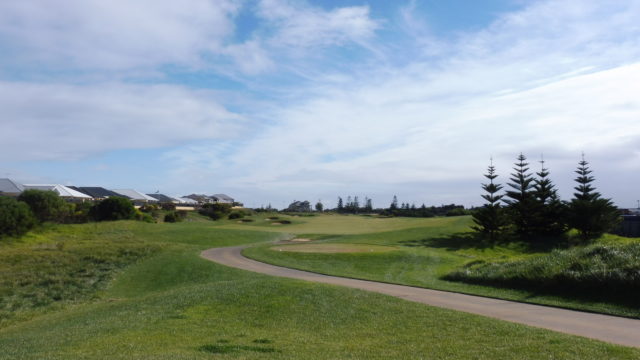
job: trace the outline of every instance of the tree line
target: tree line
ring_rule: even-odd
[[[481,186],[485,193],[481,197],[487,202],[473,213],[474,230],[492,240],[515,238],[527,241],[556,238],[563,235],[571,228],[576,229],[583,240],[595,238],[615,227],[620,220],[619,212],[610,199],[604,198],[593,186],[594,178],[588,164],[583,155],[575,172],[577,176],[574,180],[577,184],[571,201],[561,201],[556,188],[549,176],[551,172],[545,166],[544,160],[540,161],[541,165],[539,172],[531,173],[526,157],[522,153],[518,156],[506,188],[497,181],[498,176],[492,160],[484,177],[490,180]]]

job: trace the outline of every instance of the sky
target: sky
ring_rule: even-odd
[[[125,188],[175,195],[225,193],[249,206],[286,207],[292,200],[322,201],[326,207],[334,207],[338,196],[370,197],[375,207],[387,207],[395,194],[400,202],[433,205],[453,203],[480,207],[484,175],[492,157],[501,184],[507,183],[517,156],[523,152],[536,172],[543,158],[563,200],[572,197],[576,167],[583,153],[590,164],[598,191],[621,207],[637,207],[640,192],[637,181],[640,170],[640,0],[617,1],[431,0],[414,1],[196,0],[114,0],[0,1],[0,175],[24,183],[59,183],[68,185]]]

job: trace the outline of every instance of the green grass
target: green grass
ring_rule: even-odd
[[[315,243],[365,244],[391,246],[395,247],[397,251],[382,253],[338,253],[334,254],[316,253],[301,253],[274,251],[267,244],[245,249],[244,254],[252,258],[273,264],[321,273],[465,293],[554,306],[632,317],[640,317],[640,307],[627,301],[620,301],[619,297],[606,296],[602,297],[584,296],[551,291],[538,287],[498,287],[481,284],[448,280],[447,276],[470,263],[490,263],[522,260],[544,255],[544,252],[530,250],[520,244],[497,246],[489,245],[478,241],[468,233],[469,217],[413,219],[418,227],[385,232],[328,236],[310,236],[317,239]],[[603,240],[613,243],[620,242],[610,235]],[[385,219],[391,221],[396,219]]]
[[[210,222],[190,222],[174,224],[147,224],[132,222],[113,223],[66,226],[34,235],[23,243],[6,245],[5,249],[55,243],[59,241],[84,243],[117,242],[136,244],[140,242],[159,247],[157,251],[136,261],[112,274],[113,280],[92,298],[49,311],[0,329],[0,359],[213,359],[415,359],[419,358],[440,359],[638,359],[640,350],[618,346],[468,314],[425,306],[378,294],[351,289],[266,276],[230,268],[207,261],[197,255],[206,248],[276,240],[284,236],[278,233],[227,229]]]

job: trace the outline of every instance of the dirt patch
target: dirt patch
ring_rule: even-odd
[[[305,238],[295,238],[289,241],[294,242],[307,242],[311,241],[311,239]]]
[[[272,247],[271,250],[278,251],[296,252],[305,253],[375,253],[394,251],[397,248],[387,246],[360,244],[297,244],[295,245],[285,245]]]

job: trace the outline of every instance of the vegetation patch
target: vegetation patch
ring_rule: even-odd
[[[25,312],[43,310],[52,305],[86,300],[94,296],[98,290],[103,289],[117,271],[138,260],[156,252],[160,249],[158,245],[127,238],[125,241],[96,240],[92,241],[62,241],[28,244],[17,244],[13,246],[3,246],[0,250],[0,326]]]
[[[522,260],[492,263],[478,261],[470,263],[465,267],[446,276],[444,279],[503,287],[516,288],[558,294],[571,297],[584,297],[598,300],[603,299],[636,306],[640,301],[640,243],[612,245],[600,244],[563,250],[555,250],[548,254],[531,257]]]
[[[350,244],[328,243],[323,243],[319,244],[284,245],[270,248],[275,251],[297,252],[302,253],[375,253],[388,252],[396,250],[396,248],[387,246],[360,244]]]

